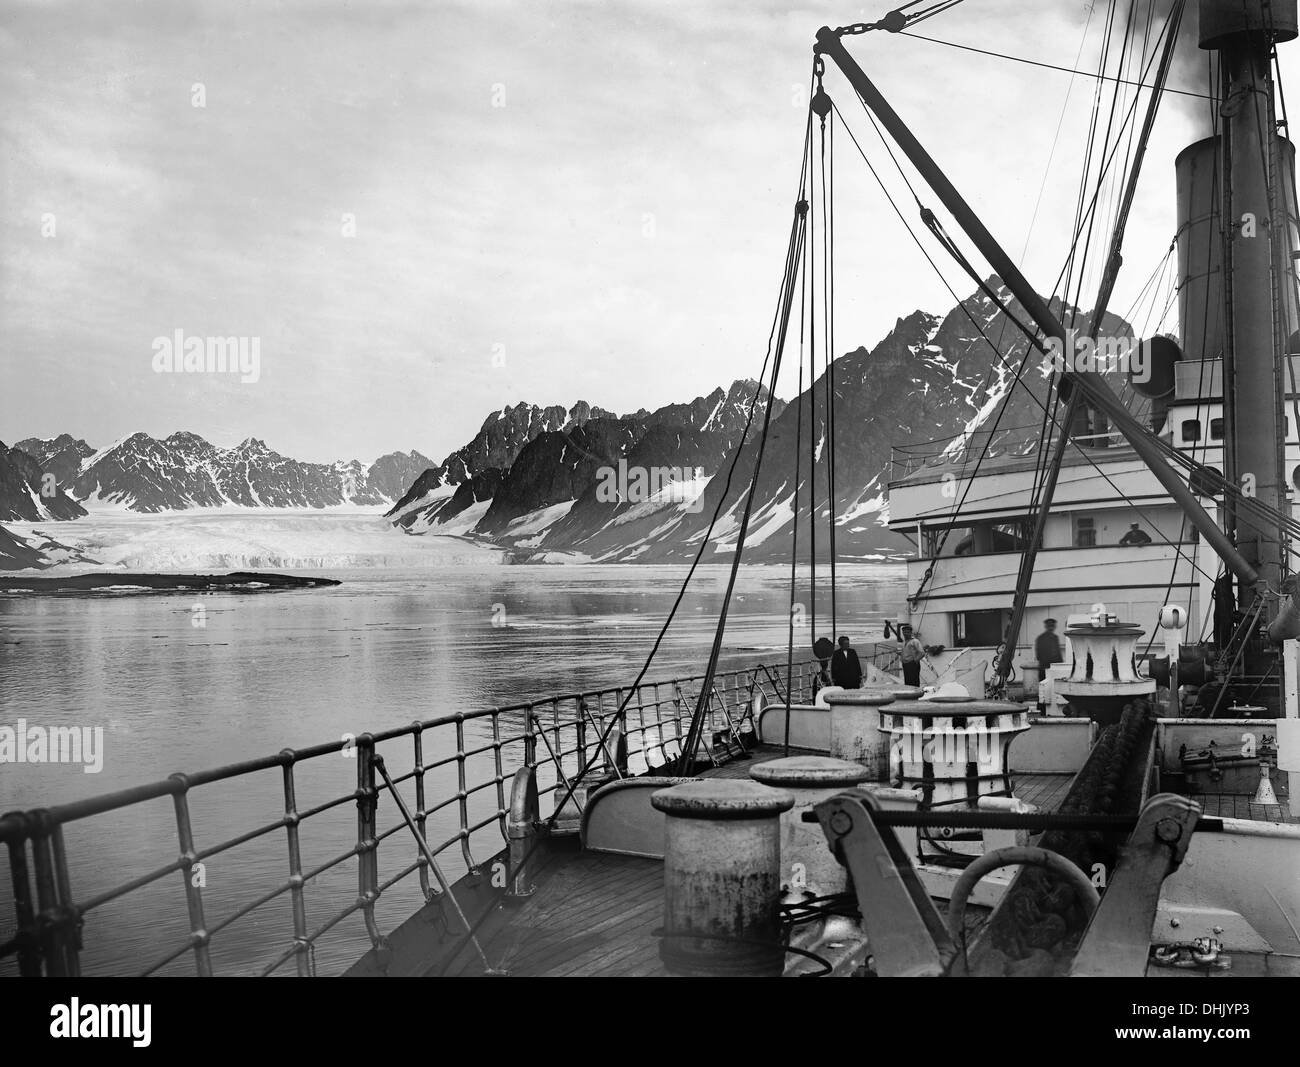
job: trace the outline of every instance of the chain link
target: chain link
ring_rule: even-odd
[[[856,23],[846,26],[837,28],[835,32],[837,36],[859,35],[878,28],[879,23]]]

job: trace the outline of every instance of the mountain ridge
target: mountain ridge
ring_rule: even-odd
[[[914,545],[888,527],[887,489],[896,445],[943,450],[998,418],[997,449],[1024,451],[1038,446],[1043,406],[1049,399],[1048,377],[1035,357],[1023,364],[1031,345],[1020,331],[997,325],[1003,303],[1023,322],[1026,313],[995,276],[986,283],[999,302],[978,290],[941,316],[918,309],[901,317],[878,344],[843,353],[794,401],[773,404],[766,452],[755,494],[744,556],[751,562],[788,562],[798,513],[801,558],[807,558],[810,535],[819,559],[830,556],[832,497],[826,445],[829,423],[833,426],[835,466],[833,501],[836,557],[841,560],[898,561],[915,554]],[[669,409],[659,409],[659,425],[631,434],[614,432],[629,421],[590,420],[583,428],[537,433],[508,468],[494,468],[493,483],[475,489],[473,505],[445,514],[446,490],[430,479],[418,484],[425,503],[409,498],[389,516],[411,534],[450,532],[478,537],[511,550],[516,562],[684,562],[694,557],[716,511],[718,518],[704,562],[730,560],[756,463],[762,406],[742,447],[736,418],[732,438],[721,448],[701,437],[703,397],[683,408],[676,434],[663,432],[674,423]],[[1085,330],[1091,318],[1053,299],[1054,310]],[[1133,332],[1120,316],[1107,315],[1103,332],[1119,336]],[[629,484],[602,495],[615,474]],[[829,374],[833,420],[826,417]],[[675,472],[666,480],[652,476],[661,471]],[[815,457],[805,455],[815,441]]]

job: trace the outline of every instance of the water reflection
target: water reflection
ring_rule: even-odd
[[[528,567],[343,573],[340,588],[257,595],[0,596],[0,725],[102,726],[105,750],[103,772],[87,775],[79,765],[0,764],[0,811],[61,803],[196,770],[456,712],[630,683],[678,591],[681,567]],[[273,770],[192,790],[191,815],[199,850],[259,826],[275,827],[257,839],[204,860],[203,906],[209,930],[285,879],[289,869],[281,772]],[[79,902],[176,860],[174,803],[166,797],[69,826],[67,844],[74,896]],[[170,873],[157,884],[92,910],[83,935],[85,973],[133,973],[177,950],[189,928],[181,873]],[[784,662],[789,612],[789,571],[775,566],[743,569],[732,608],[722,667]],[[724,567],[702,568],[647,678],[662,679],[702,672],[726,579]],[[288,893],[216,933],[211,950],[216,973],[248,973],[292,950],[293,920]],[[905,596],[902,568],[842,567],[837,595],[841,629],[865,645]],[[304,870],[324,866],[356,846],[356,807],[350,802],[301,826]],[[352,858],[319,873],[306,889],[308,930],[317,930],[357,898],[356,861]],[[304,762],[294,770],[299,811],[347,793],[355,786],[355,763],[341,757]],[[314,961],[322,974],[339,973],[370,945],[358,914],[331,929]],[[423,902],[414,875],[386,892],[377,910],[380,929],[389,931]],[[381,848],[381,882],[415,862],[416,848],[404,828]],[[7,857],[0,858],[0,943],[12,934],[12,892]],[[455,793],[454,764],[430,772],[425,784],[431,799]],[[404,774],[414,763],[408,739],[384,749],[393,774]],[[454,805],[431,820],[430,838],[442,840],[456,829]],[[470,798],[471,818],[490,816],[498,800],[490,789]],[[453,750],[450,737],[426,741],[426,764]],[[184,949],[161,973],[193,973],[192,953]],[[381,805],[380,831],[398,825],[392,801]],[[463,874],[463,860],[455,849],[446,852],[448,876]],[[504,751],[507,774],[522,757],[521,745]],[[805,626],[795,636],[806,647],[812,635]],[[0,973],[14,973],[13,958],[0,962]]]

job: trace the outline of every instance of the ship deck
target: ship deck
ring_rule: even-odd
[[[631,977],[666,976],[654,931],[663,924],[663,861],[580,851],[575,840],[562,842],[543,869],[536,872],[537,892],[521,904],[499,909],[480,928],[479,937],[490,964],[515,976],[553,977],[576,976]],[[1015,776],[1015,794],[1045,811],[1053,811],[1064,799],[1073,774],[1021,774]],[[750,753],[750,757],[701,772],[700,777],[746,779],[753,765],[785,755],[779,746],[763,746]],[[483,974],[482,963],[472,948],[464,949],[450,962],[442,974],[468,976]]]
[[[1224,794],[1198,794],[1192,797],[1201,807],[1204,815],[1216,817],[1295,824],[1300,823],[1300,818],[1292,815],[1287,804],[1264,805],[1255,803],[1252,794]]]

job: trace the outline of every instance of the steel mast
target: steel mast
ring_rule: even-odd
[[[1283,573],[1286,548],[1281,524],[1267,516],[1286,512],[1284,385],[1283,371],[1291,329],[1290,233],[1285,176],[1279,172],[1280,153],[1274,113],[1274,87],[1270,62],[1273,44],[1297,37],[1297,0],[1200,0],[1200,49],[1218,52],[1222,77],[1222,173],[1226,176],[1224,242],[1231,330],[1224,340],[1223,377],[1226,468],[1245,498],[1253,497],[1262,507],[1235,507],[1235,539],[1238,549],[1259,575],[1263,588],[1278,592]],[[1243,581],[1238,588],[1238,607],[1244,612],[1252,609],[1260,589]],[[1276,611],[1276,598],[1270,598],[1260,618],[1266,623]]]

